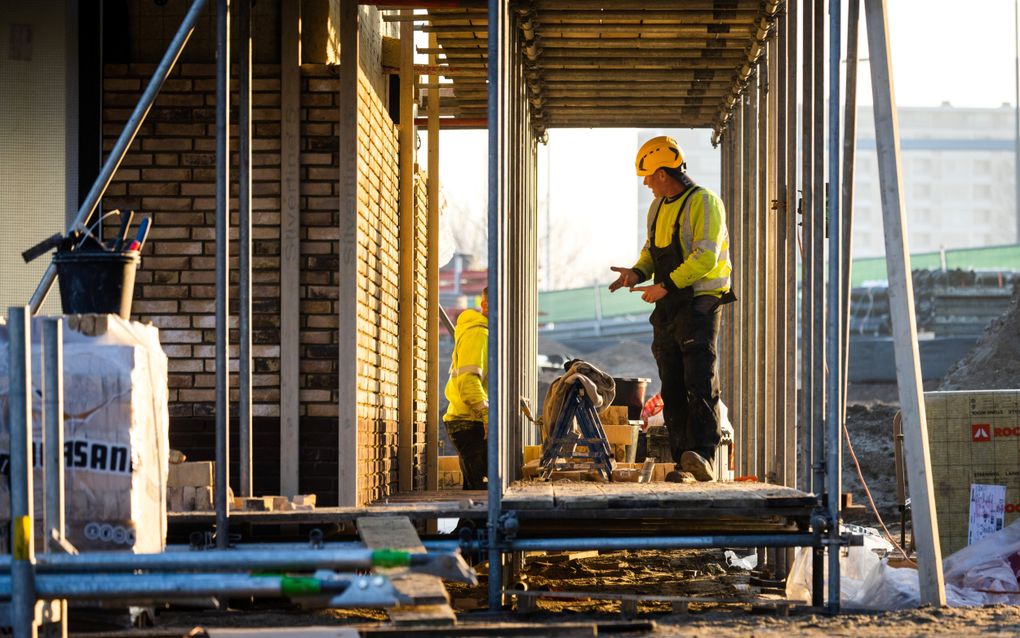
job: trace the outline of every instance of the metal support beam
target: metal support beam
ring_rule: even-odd
[[[44,473],[45,521],[43,528],[47,553],[58,551],[58,546],[65,538],[65,509],[64,496],[65,492],[64,457],[63,385],[62,318],[54,317],[43,320],[43,347],[44,425],[42,442]],[[67,636],[67,601],[62,599],[59,603],[61,612],[57,632],[63,638]],[[165,538],[165,518],[161,518],[162,532]]]
[[[843,253],[841,235],[842,229],[839,193],[840,171],[840,116],[841,0],[829,0],[829,69],[828,182],[830,195],[828,199],[829,264],[826,357],[828,373],[826,428],[827,459],[826,464],[829,525],[828,611],[833,614],[838,612],[840,604],[840,552],[838,543],[840,536],[841,465],[842,461],[842,387],[841,325]]]
[[[301,56],[300,31],[301,27],[300,2],[284,2],[280,5],[281,51],[280,82],[281,116],[280,145],[281,151],[280,192],[280,421],[280,494],[290,497],[299,494],[300,400],[300,167],[300,106],[301,84],[300,70]]]
[[[7,328],[9,340],[9,396],[8,411],[10,427],[10,461],[9,476],[12,536],[12,554],[11,577],[12,586],[11,617],[15,638],[35,638],[37,631],[35,620],[36,591],[35,586],[34,508],[32,432],[32,393],[31,318],[30,307],[9,307]]]
[[[501,453],[508,416],[503,409],[507,402],[504,396],[504,319],[501,314],[505,292],[503,288],[505,251],[503,221],[506,199],[506,95],[508,24],[509,18],[505,3],[498,0],[488,0],[488,172],[488,270],[489,344],[488,350],[489,431],[487,450],[488,474],[488,508],[487,533],[489,540],[489,560],[488,595],[490,609],[494,611],[502,608],[502,582],[503,574],[502,555],[499,547],[501,531],[499,527],[503,481]]]
[[[215,475],[216,544],[218,548],[227,549],[229,530],[227,494],[229,475],[229,335],[228,328],[229,306],[229,268],[230,182],[229,178],[230,156],[229,118],[230,78],[230,0],[218,0],[217,4],[216,129],[216,198],[215,313],[215,398]]]
[[[889,299],[898,385],[915,542],[917,548],[921,603],[938,606],[946,605],[938,524],[936,516],[921,374],[920,370],[907,232],[907,218],[903,195],[898,122],[894,95],[892,66],[885,0],[865,0],[880,186],[883,215]]]
[[[252,310],[251,277],[252,226],[251,211],[252,200],[251,183],[252,151],[252,61],[251,0],[239,0],[238,19],[240,52],[239,57],[239,159],[238,163],[239,197],[239,340],[239,468],[238,487],[241,496],[252,496]]]
[[[843,178],[841,187],[842,207],[842,226],[841,231],[843,240],[844,262],[840,316],[842,323],[839,334],[842,341],[841,364],[842,381],[841,388],[841,418],[845,429],[846,416],[850,330],[850,296],[853,256],[853,220],[856,137],[857,79],[859,40],[860,0],[849,0],[847,34],[847,52],[846,91],[843,134]]]

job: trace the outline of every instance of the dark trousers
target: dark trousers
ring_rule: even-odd
[[[717,354],[716,343],[720,325],[719,299],[701,296],[680,306],[672,308],[657,308],[652,317],[653,331],[652,353],[656,361],[662,386],[663,414],[674,462],[678,464],[684,451],[694,451],[711,461],[721,438],[719,415],[719,389],[716,367]]]
[[[481,490],[487,488],[483,480],[487,474],[487,444],[485,436],[483,423],[479,421],[456,420],[445,423],[449,437],[458,453],[463,479],[463,489],[468,490]]]

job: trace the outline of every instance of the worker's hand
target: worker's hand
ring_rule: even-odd
[[[662,284],[653,284],[655,285],[641,286],[634,286],[630,287],[630,292],[642,292],[642,300],[648,303],[654,303],[665,297],[668,291],[666,289]]]
[[[624,287],[630,287],[639,283],[639,278],[637,274],[633,269],[624,267],[611,267],[612,271],[619,273],[617,279],[609,285],[609,291],[614,292],[618,289]]]

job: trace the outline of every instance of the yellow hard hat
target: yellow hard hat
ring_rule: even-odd
[[[657,136],[644,143],[638,151],[636,159],[636,171],[638,176],[648,176],[660,168],[679,168],[684,162],[684,154],[677,142],[669,136]]]

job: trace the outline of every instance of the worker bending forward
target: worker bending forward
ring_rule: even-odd
[[[488,353],[487,288],[482,291],[480,312],[473,309],[467,309],[458,316],[454,337],[455,341],[449,376],[445,389],[445,395],[450,404],[443,419],[450,439],[458,452],[465,490],[478,490],[485,489],[484,479],[487,474],[487,448],[486,444],[488,417],[487,370]]]
[[[723,203],[717,195],[693,182],[687,175],[683,153],[675,140],[665,135],[648,140],[640,149],[636,159],[636,170],[655,197],[648,212],[648,239],[636,263],[631,268],[611,267],[619,275],[609,288],[611,292],[625,286],[642,293],[643,301],[656,304],[649,320],[653,327],[652,353],[656,361],[662,386],[663,414],[674,462],[701,482],[716,479],[715,452],[721,439],[716,341],[720,326],[720,305],[736,300],[730,285],[731,264],[728,252],[729,243]],[[654,285],[636,286],[650,277],[654,279]]]

